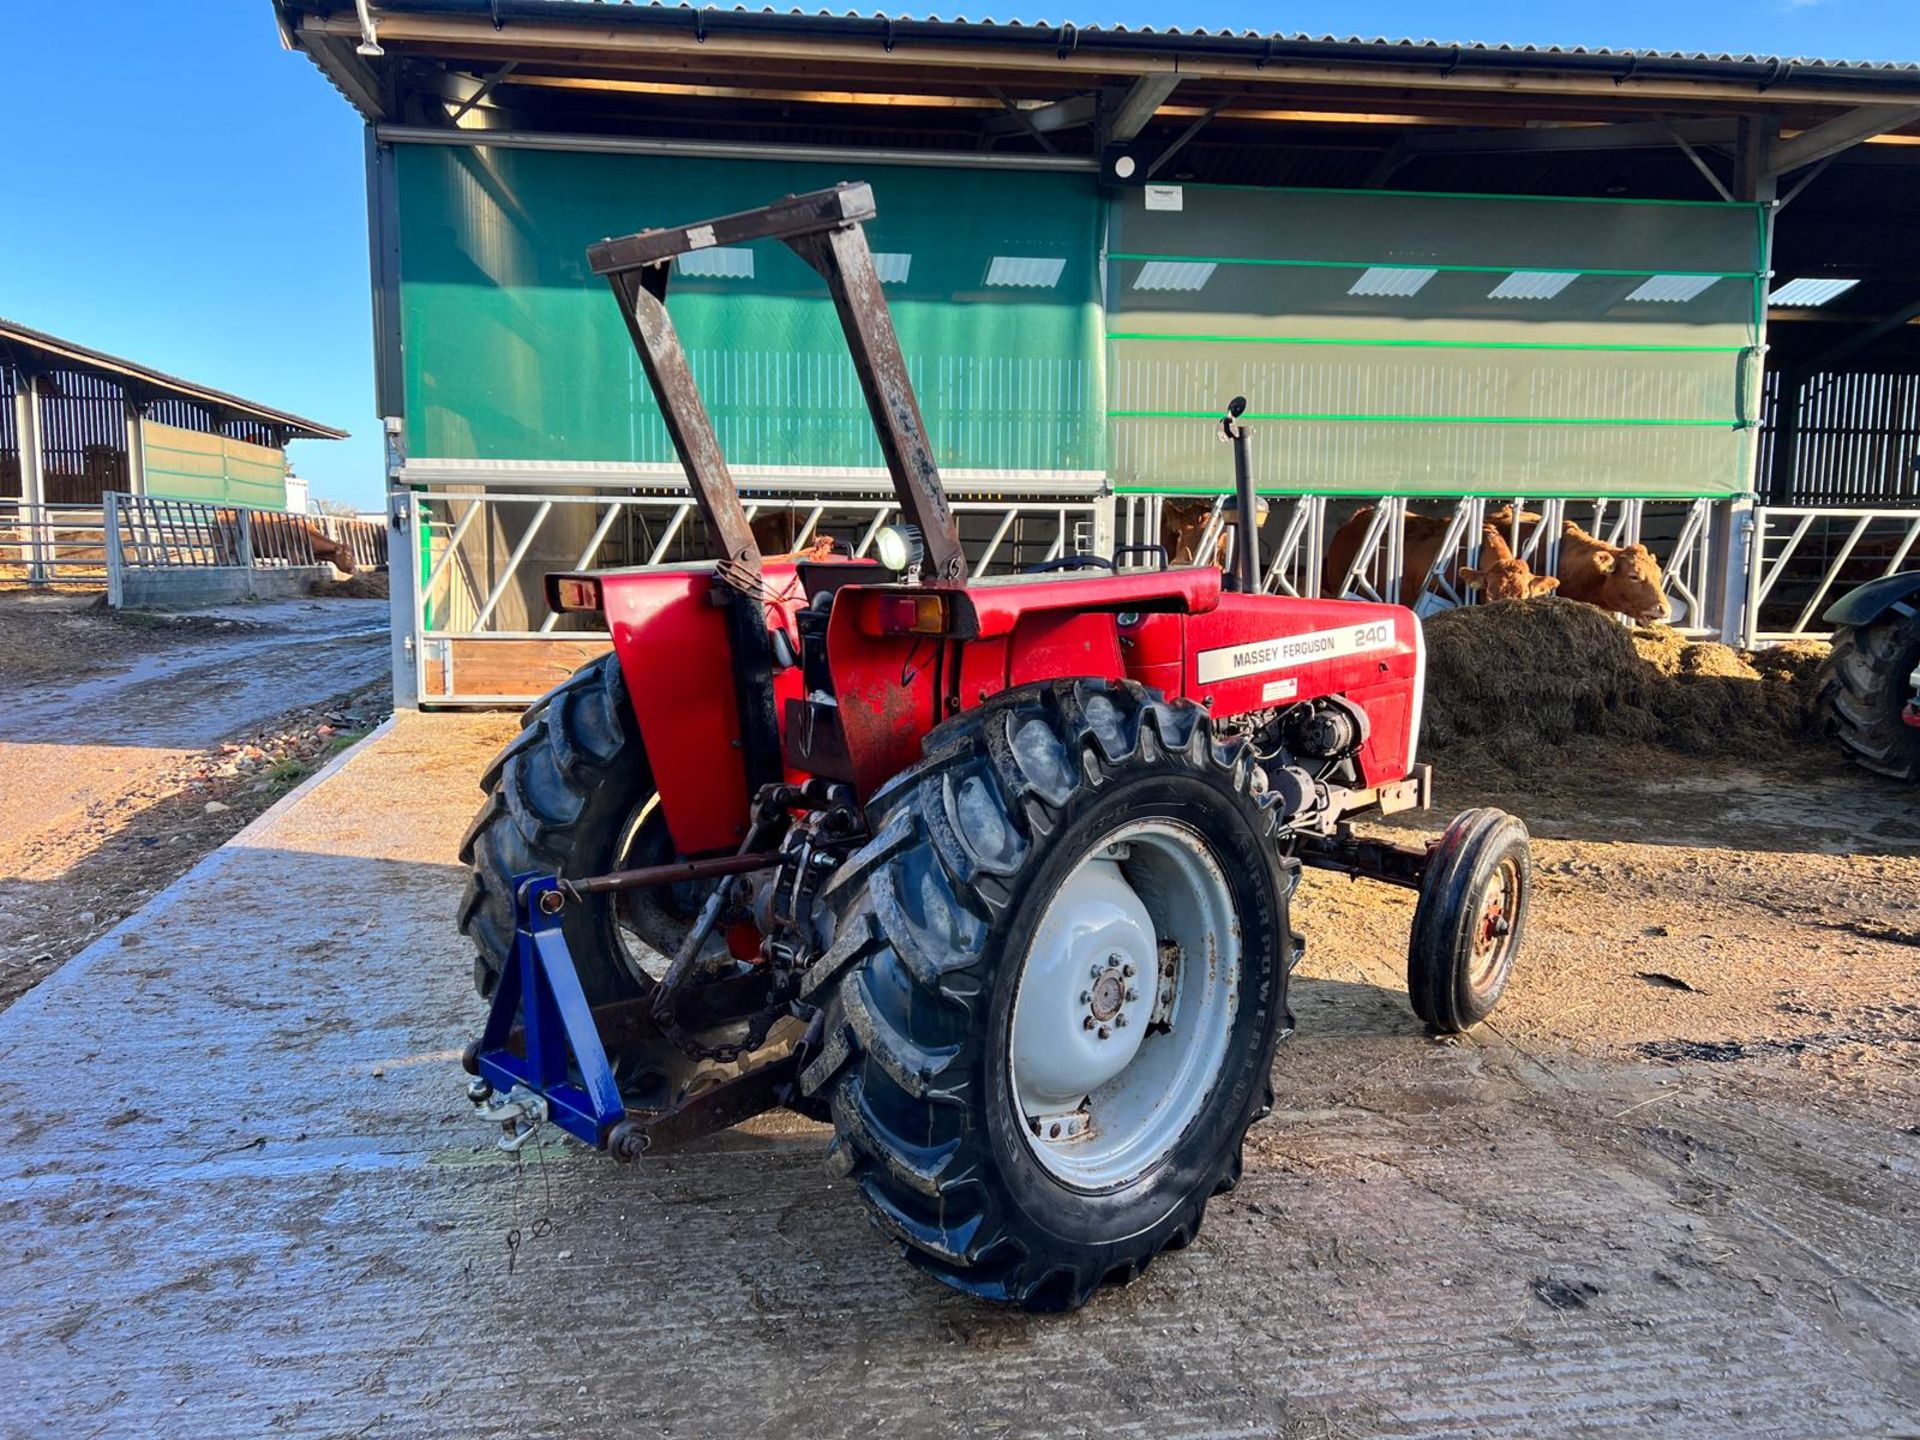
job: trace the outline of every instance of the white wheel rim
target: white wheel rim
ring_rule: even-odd
[[[1079,1190],[1107,1190],[1132,1182],[1162,1162],[1194,1122],[1219,1082],[1238,1005],[1241,970],[1241,929],[1224,871],[1201,835],[1184,824],[1156,818],[1119,827],[1087,852],[1048,901],[1025,955],[1014,1001],[1008,1061],[1016,1121],[1032,1152],[1055,1178]]]

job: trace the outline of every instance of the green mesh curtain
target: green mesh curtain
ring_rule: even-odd
[[[1105,420],[1097,265],[1102,207],[1089,177],[1045,173],[609,155],[484,147],[401,145],[398,149],[401,284],[409,454],[424,458],[671,462],[674,454],[606,283],[586,269],[585,248],[600,237],[723,214],[852,178],[871,182],[879,215],[867,230],[939,459],[945,466],[998,470],[1104,470]],[[882,463],[834,313],[817,276],[776,241],[686,256],[669,287],[669,305],[729,459],[742,465],[877,467]]]
[[[1180,186],[1127,191],[1111,207],[1108,276],[1112,469],[1120,489],[1230,489],[1231,466],[1211,424],[1232,395],[1246,395],[1258,436],[1253,449],[1257,483],[1268,491],[1366,494],[1708,496],[1747,489],[1747,399],[1762,321],[1761,212],[1753,206]]]

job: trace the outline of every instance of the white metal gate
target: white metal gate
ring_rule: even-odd
[[[1920,563],[1920,509],[1858,509],[1756,506],[1752,564],[1747,575],[1748,590],[1746,643],[1750,646],[1799,639],[1825,638],[1829,633],[1820,617],[1829,604],[1854,587]]]
[[[683,487],[650,493],[597,493],[526,485],[509,489],[444,484],[413,489],[407,508],[407,536],[418,584],[411,608],[416,697],[422,705],[525,703],[537,697],[611,643],[597,617],[553,614],[545,607],[542,580],[548,571],[661,565],[706,557],[704,534],[697,508]],[[1054,494],[988,497],[955,488],[952,505],[974,575],[1009,574],[1024,566],[1109,548],[1096,488]],[[779,519],[780,549],[800,549],[818,535],[832,535],[864,557],[882,528],[899,517],[896,501],[868,484],[863,493],[775,492],[742,497],[750,520]]]
[[[1473,601],[1473,595],[1457,583],[1457,568],[1478,565],[1483,527],[1489,516],[1510,505],[1513,517],[1539,518],[1529,531],[1514,534],[1511,548],[1539,574],[1556,573],[1563,521],[1573,521],[1598,538],[1613,544],[1645,543],[1664,569],[1675,628],[1694,634],[1717,633],[1721,627],[1713,584],[1714,502],[1600,498],[1530,501],[1467,497],[1452,502],[1446,534],[1424,577],[1418,577],[1415,607],[1423,616]],[[1265,590],[1292,596],[1334,595],[1361,600],[1397,600],[1407,577],[1403,538],[1409,502],[1405,497],[1354,500],[1304,496],[1268,498],[1269,511],[1260,528]],[[1116,498],[1115,533],[1120,546],[1150,546],[1161,542],[1164,504],[1175,496],[1131,493]],[[1338,578],[1325,575],[1327,554],[1339,522],[1368,506],[1373,510],[1354,559]],[[1230,555],[1233,535],[1227,512],[1231,496],[1213,497],[1211,515],[1194,548],[1199,556],[1213,555],[1224,531]],[[1136,549],[1125,557],[1134,568],[1158,562]]]

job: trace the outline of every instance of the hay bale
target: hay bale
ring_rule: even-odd
[[[1548,597],[1451,610],[1426,622],[1429,668],[1424,743],[1436,752],[1457,753],[1514,773],[1541,772],[1564,763],[1554,750],[1577,742],[1590,751],[1595,743],[1636,750],[1655,745],[1682,754],[1763,757],[1814,738],[1815,676],[1823,647],[1803,646],[1751,655],[1714,643],[1694,642],[1664,627],[1631,630],[1590,605]]]

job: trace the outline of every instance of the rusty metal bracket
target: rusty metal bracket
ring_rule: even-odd
[[[628,1117],[614,1126],[608,1137],[608,1152],[623,1163],[673,1150],[686,1143],[782,1105],[798,1077],[804,1057],[803,1047],[797,1046],[784,1055],[743,1074],[707,1087],[667,1108],[656,1112],[628,1112]]]

